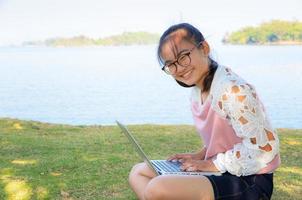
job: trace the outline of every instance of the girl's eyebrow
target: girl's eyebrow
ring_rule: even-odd
[[[180,51],[177,55],[177,57],[183,53],[183,52],[190,51],[189,49],[184,49]]]

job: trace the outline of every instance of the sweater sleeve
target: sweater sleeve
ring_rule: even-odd
[[[226,171],[237,176],[242,176],[254,174],[267,165],[267,163],[271,162],[277,154],[279,150],[279,141],[275,132],[273,131],[269,122],[262,104],[259,99],[253,86],[247,83],[230,82],[223,91],[217,103],[219,107],[232,126],[237,136],[242,138],[242,142],[234,145],[233,148],[223,153],[219,153],[213,160],[214,164],[222,173]]]

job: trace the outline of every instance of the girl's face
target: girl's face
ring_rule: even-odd
[[[179,40],[171,39],[166,41],[163,45],[161,49],[161,56],[165,64],[166,65],[171,67],[174,63],[174,69],[176,65],[176,72],[175,69],[171,75],[178,81],[185,83],[187,85],[195,85],[203,89],[203,81],[209,70],[209,61],[208,57],[209,51],[209,47],[206,41],[202,42],[202,44],[197,47],[193,44],[183,39]],[[182,60],[185,54],[186,55],[185,60],[186,65],[182,66]]]

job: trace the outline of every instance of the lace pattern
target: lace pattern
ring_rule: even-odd
[[[228,68],[221,66],[217,69],[212,85],[210,93],[212,100],[211,106],[221,117],[226,119],[232,126],[237,136],[242,137],[242,143],[234,144],[234,148],[224,153],[219,153],[213,161],[216,167],[222,172],[227,171],[237,176],[254,174],[264,167],[275,158],[279,151],[279,141],[277,136],[270,124],[261,101],[259,99],[254,87],[242,79]]]

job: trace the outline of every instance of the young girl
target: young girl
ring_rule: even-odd
[[[192,87],[191,108],[196,128],[204,142],[204,147],[195,153],[176,154],[167,159],[171,161],[176,160],[182,162],[182,171],[220,171],[223,176],[191,176],[169,175],[156,176],[152,170],[144,163],[135,165],[129,175],[129,183],[139,199],[191,200],[196,199],[241,199],[246,200],[251,199],[270,199],[273,191],[273,172],[280,165],[279,146],[279,140],[269,121],[264,108],[253,86],[236,74],[229,68],[219,65],[209,56],[210,48],[200,31],[188,23],[183,23],[172,26],[161,36],[158,48],[158,54],[159,62],[163,65],[162,70],[173,77],[180,86],[187,87]]]

